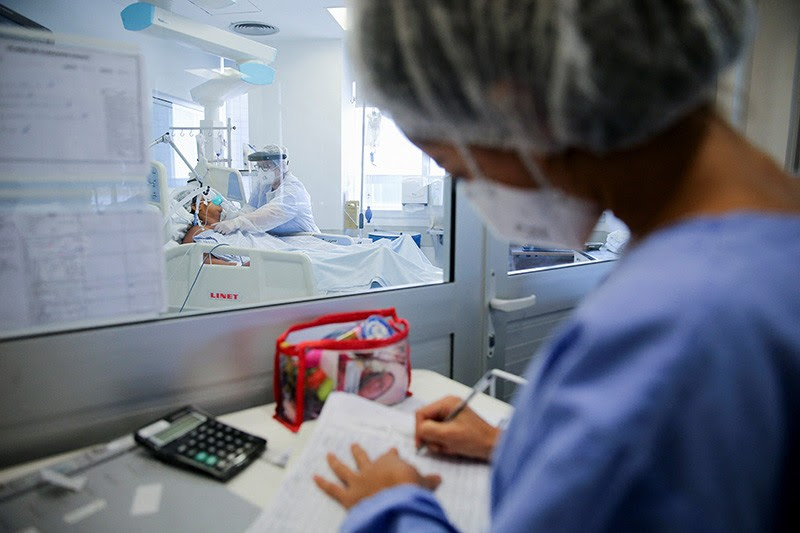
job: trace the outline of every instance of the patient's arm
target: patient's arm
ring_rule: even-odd
[[[182,243],[187,244],[193,243],[193,237],[198,234],[209,229],[197,225],[189,228],[184,237]],[[238,263],[225,261],[221,259],[212,256],[209,262],[209,254],[203,254],[203,263],[212,264],[234,266],[238,266]],[[241,266],[249,266],[249,262],[248,262]]]
[[[199,225],[196,225],[189,228],[183,238],[182,243],[185,244],[193,243],[194,241],[193,239],[195,235],[204,231],[209,228],[205,228]]]
[[[209,254],[204,252],[203,257],[203,262],[207,264],[223,265],[232,266],[239,266],[239,263],[226,261],[213,256],[211,254],[209,262]],[[241,266],[249,266],[249,262],[246,263]]]

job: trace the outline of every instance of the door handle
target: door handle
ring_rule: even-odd
[[[536,302],[536,295],[531,295],[526,297],[514,299],[508,299],[492,298],[489,303],[490,309],[506,312],[512,312],[522,310],[533,306]]]

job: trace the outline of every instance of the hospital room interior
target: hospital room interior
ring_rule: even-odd
[[[136,512],[114,512],[111,490],[101,506],[68,483],[82,475],[94,481],[91,468],[74,463],[188,404],[236,426],[235,413],[256,412],[271,426],[245,427],[267,439],[267,453],[227,485],[250,522],[279,490],[259,488],[259,476],[280,480],[286,470],[275,457],[281,451],[291,466],[302,450],[293,451],[295,435],[272,419],[286,369],[276,361],[291,328],[338,314],[381,316],[408,337],[410,389],[422,399],[436,397],[440,381],[459,394],[495,370],[491,391],[498,404],[512,401],[520,376],[576,305],[613,271],[631,236],[625,224],[610,211],[603,212],[583,247],[567,249],[504,241],[483,224],[457,181],[408,139],[357,78],[348,54],[346,2],[335,0],[69,0],[0,0],[0,133],[0,198],[4,213],[0,240],[9,247],[0,262],[0,530],[25,530],[14,503],[56,485],[83,502],[83,515],[63,515],[69,527],[108,529],[107,514],[130,520]],[[787,171],[800,175],[800,4],[794,0],[759,0],[756,35],[746,54],[717,83],[715,107],[737,129]],[[193,522],[169,522],[166,493],[185,479],[165,478],[162,509],[142,517],[153,530]],[[221,484],[211,480],[190,490],[213,502]],[[186,480],[207,480],[187,470]]]

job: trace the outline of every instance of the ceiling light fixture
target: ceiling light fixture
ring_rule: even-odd
[[[327,10],[330,14],[336,21],[343,30],[347,30],[347,15],[345,7],[328,7]]]

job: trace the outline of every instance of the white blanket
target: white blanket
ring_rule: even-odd
[[[257,234],[238,231],[225,235],[209,230],[194,236],[197,243],[227,244],[238,247],[268,250],[301,252],[311,259],[313,273],[318,291],[323,294],[334,294],[369,289],[375,285],[388,286],[443,282],[443,270],[433,266],[407,233],[393,240],[385,239],[362,244],[342,245],[330,243],[309,235],[279,237],[268,234]],[[238,261],[238,257],[224,255],[224,248],[219,248],[214,255],[227,260]]]

